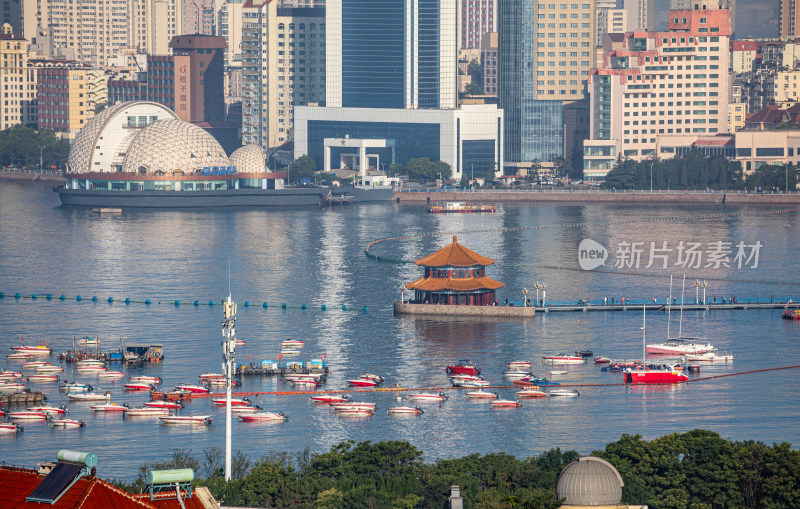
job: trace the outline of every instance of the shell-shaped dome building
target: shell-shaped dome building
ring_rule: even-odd
[[[229,157],[231,165],[236,166],[238,171],[246,173],[253,172],[262,172],[266,171],[266,166],[265,162],[266,156],[263,150],[259,145],[250,144],[241,147],[233,152]]]
[[[563,508],[593,507],[616,508],[625,508],[629,506],[621,503],[623,481],[619,473],[611,464],[604,460],[593,456],[585,456],[567,465],[562,471],[558,479],[556,490],[559,499],[565,499]]]
[[[192,173],[205,167],[228,166],[230,162],[219,142],[205,130],[193,124],[176,119],[157,121],[142,129],[132,140],[126,152],[122,166],[122,171],[128,173],[141,173],[172,172],[176,170]]]

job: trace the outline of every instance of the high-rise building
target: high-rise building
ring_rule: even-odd
[[[0,61],[2,65],[2,72],[4,79],[4,87],[2,91],[3,105],[0,114],[0,131],[18,124],[35,124],[35,118],[31,118],[29,112],[31,103],[35,103],[35,94],[30,97],[27,52],[27,43],[25,39],[14,35],[11,25],[5,23],[0,34]]]
[[[465,169],[477,176],[502,167],[503,112],[494,105],[457,105],[458,0],[327,0],[326,5],[326,107],[295,107],[294,157],[307,154],[315,160],[319,169],[328,171],[346,166],[359,172],[364,183],[370,171],[386,169],[393,163],[405,164],[412,158],[427,158],[449,164],[454,178],[460,179]]]
[[[584,99],[586,81],[594,62],[596,7],[595,0],[585,0],[579,3],[553,3],[543,0],[509,0],[501,3],[500,16],[500,104],[505,114],[505,159],[518,162],[549,161],[569,154],[571,147],[565,147],[563,107],[567,104]]]
[[[623,0],[623,8],[626,12],[627,24],[627,31],[650,31],[654,30],[654,10],[655,0]]]
[[[732,35],[735,31],[735,8],[736,0],[670,0],[670,10],[688,10],[702,8],[705,6],[707,7],[712,4],[719,8],[731,10],[731,29]]]
[[[8,23],[11,27],[14,33],[19,36],[23,36],[23,4],[22,0],[0,0],[0,25]]]
[[[780,36],[781,39],[791,39],[800,36],[800,0],[780,0],[779,14]]]
[[[187,35],[194,34],[219,35],[214,33],[215,13],[214,0],[186,0],[183,5],[184,10],[183,19],[182,33]]]
[[[64,133],[76,134],[95,114],[99,110],[107,105],[107,77],[103,71],[84,63],[73,61],[30,61],[37,69],[38,127]]]
[[[494,32],[484,34],[481,44],[481,61],[483,73],[483,84],[484,94],[488,96],[497,96],[498,92],[499,65],[499,49],[498,34]]]
[[[496,0],[458,0],[459,4],[460,19],[459,28],[459,49],[476,49],[480,48],[483,34],[491,32],[496,32],[497,6]]]
[[[591,180],[603,179],[619,156],[640,160],[648,158],[670,158],[682,147],[690,146],[699,137],[726,132],[731,78],[729,70],[730,11],[713,5],[705,9],[670,11],[668,32],[632,32],[605,37],[604,66],[591,72],[589,83],[591,118],[590,138],[584,142],[584,178]]]

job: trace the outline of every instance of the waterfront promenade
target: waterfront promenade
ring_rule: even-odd
[[[644,308],[648,311],[668,311],[668,306],[665,302],[637,301],[630,300],[625,303],[597,301],[572,301],[548,302],[543,305],[533,306],[537,312],[584,312],[607,311],[640,311]],[[726,301],[727,302],[688,303],[683,303],[683,311],[743,310],[783,309],[786,305],[787,299],[776,300],[770,299],[746,299],[742,300],[738,299],[734,302]],[[680,312],[682,306],[678,303],[671,306],[671,312]],[[521,301],[513,304],[517,306],[522,306]],[[791,303],[798,302],[797,299],[791,299]]]
[[[594,189],[565,188],[545,189],[489,189],[459,190],[418,188],[396,190],[393,195],[393,199],[398,202],[429,202],[456,201],[490,203],[497,202],[549,202],[606,203],[659,204],[682,203],[711,204],[764,204],[775,205],[800,204],[800,192],[782,193],[758,193],[742,190],[707,191],[695,190],[620,190],[614,191]]]

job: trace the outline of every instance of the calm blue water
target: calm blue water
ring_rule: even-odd
[[[367,372],[382,374],[390,386],[431,387],[448,385],[443,367],[461,357],[476,360],[487,377],[505,386],[501,374],[506,362],[583,348],[614,357],[640,358],[642,312],[539,314],[532,322],[488,322],[395,318],[390,310],[402,284],[420,277],[418,266],[374,262],[362,254],[368,242],[384,236],[441,233],[377,245],[375,253],[415,259],[449,243],[454,232],[573,223],[591,223],[726,212],[758,212],[758,208],[505,205],[494,215],[428,215],[423,205],[368,204],[332,209],[168,211],[126,211],[121,215],[101,216],[84,209],[62,209],[48,185],[0,182],[0,290],[7,294],[0,302],[0,368],[19,368],[4,358],[21,335],[32,342],[48,341],[61,351],[70,347],[73,336],[98,335],[108,349],[120,341],[164,343],[166,362],[127,371],[162,376],[165,386],[197,381],[199,373],[221,370],[220,307],[173,305],[173,300],[220,300],[228,294],[228,259],[233,297],[239,302],[238,335],[248,343],[237,351],[239,361],[275,359],[281,339],[298,338],[307,341],[302,361],[325,353],[332,372],[327,387],[342,388],[346,379]],[[433,405],[420,418],[398,418],[387,415],[386,408],[397,403],[395,392],[367,394],[357,399],[378,402],[378,414],[362,421],[338,417],[326,408],[309,404],[306,396],[261,396],[264,409],[284,412],[291,418],[283,424],[233,425],[234,446],[255,459],[273,450],[322,452],[342,440],[407,440],[423,450],[427,460],[501,451],[523,457],[557,447],[588,453],[628,432],[650,438],[696,428],[711,429],[730,439],[800,443],[800,371],[794,370],[763,372],[671,387],[624,387],[619,376],[601,372],[594,364],[568,368],[562,383],[583,384],[580,398],[528,401],[519,409],[491,410],[487,404],[468,401],[454,390],[443,406]],[[662,222],[458,234],[465,245],[498,261],[488,275],[506,283],[498,298],[520,300],[524,286],[532,293],[535,281],[547,281],[547,300],[667,298],[669,279],[535,268],[539,266],[577,267],[577,245],[586,237],[611,247],[623,242],[736,242],[762,242],[758,269],[697,269],[689,277],[800,282],[798,213]],[[25,466],[52,459],[60,447],[96,452],[101,476],[134,478],[139,464],[167,457],[174,446],[198,452],[224,443],[224,411],[211,408],[209,400],[195,400],[184,411],[216,416],[210,428],[163,427],[151,420],[125,420],[119,415],[93,415],[86,404],[70,404],[70,417],[88,421],[84,430],[54,430],[41,423],[28,423],[20,436],[0,436],[0,460]],[[684,313],[682,333],[707,337],[714,344],[737,355],[733,364],[702,368],[700,376],[800,365],[800,323],[781,321],[780,310]],[[711,281],[707,296],[800,297],[800,287]],[[121,385],[74,374],[69,367],[62,378],[84,380],[113,393],[113,402],[141,404],[147,397],[123,393]],[[666,315],[654,312],[647,315],[648,341],[666,337]],[[243,391],[288,389],[277,379],[244,379]],[[13,299],[13,293],[83,296],[84,302]],[[30,384],[48,394],[53,404],[65,399],[53,386]],[[645,255],[638,273],[682,275],[683,270],[645,269]],[[281,302],[310,305],[308,310],[278,308]],[[119,303],[126,298],[154,301],[152,305]],[[686,299],[694,298],[693,284],[687,282]],[[536,365],[536,372],[548,375],[552,368]],[[513,398],[513,390],[504,389],[500,397]],[[342,303],[360,311],[341,312]],[[678,317],[673,313],[671,327],[678,329]]]

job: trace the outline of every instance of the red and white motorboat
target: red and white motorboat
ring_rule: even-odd
[[[204,394],[209,393],[209,389],[206,386],[187,384],[176,385],[175,389],[181,391],[188,391],[195,394]]]
[[[35,355],[49,355],[52,353],[52,349],[44,342],[40,345],[24,345],[14,346],[10,349],[17,353],[27,353]]]
[[[407,395],[407,399],[420,401],[427,402],[443,402],[447,397],[445,394],[441,392],[437,394],[431,393],[411,393]]]
[[[598,356],[596,357],[595,358],[595,363],[597,364],[610,363],[611,361],[612,360],[608,357],[604,356]]]
[[[241,422],[247,422],[272,421],[282,421],[286,420],[286,416],[282,412],[278,413],[268,412],[255,412],[238,416]]]
[[[499,399],[490,402],[490,406],[498,408],[514,407],[518,407],[522,406],[522,403],[518,401]]]
[[[626,369],[624,373],[625,382],[635,384],[672,384],[685,382],[688,380],[688,376],[673,368],[665,366],[660,367],[640,366],[639,367]]]
[[[0,384],[0,393],[14,393],[23,391],[26,389],[26,385],[24,383],[16,382],[4,382]]]
[[[120,371],[106,371],[98,374],[98,377],[104,379],[121,379],[125,377],[124,373]]]
[[[170,410],[166,408],[162,408],[146,406],[141,406],[143,407],[127,408],[124,411],[124,417],[155,417],[170,416]]]
[[[347,410],[360,409],[365,409],[369,410],[374,411],[376,404],[368,402],[347,402],[343,403],[333,403],[329,406],[338,412]]]
[[[473,375],[475,376],[480,375],[481,369],[474,364],[467,360],[461,360],[458,364],[450,365],[446,367],[446,373],[452,375]]]
[[[303,348],[305,344],[304,341],[300,340],[293,340],[289,339],[291,340],[285,340],[281,342],[281,347],[298,348]]]
[[[52,419],[50,422],[53,427],[74,428],[79,428],[85,426],[85,422],[81,420],[62,418],[58,419]]]
[[[22,420],[47,420],[48,414],[47,413],[38,411],[23,410],[19,411],[9,412],[7,415],[9,419]]]
[[[22,368],[25,369],[34,369],[38,367],[51,365],[51,363],[46,361],[29,361],[24,363],[23,362]]]
[[[497,399],[498,397],[497,393],[486,392],[482,390],[478,390],[480,391],[467,392],[465,397],[472,399]]]
[[[514,369],[510,369],[503,372],[504,377],[510,380],[521,379],[526,377],[532,375],[532,371],[528,370]]]
[[[558,354],[546,356],[543,357],[543,363],[562,364],[581,364],[586,362],[582,356],[559,353]]]
[[[47,383],[58,382],[60,378],[59,375],[54,375],[39,374],[35,375],[32,375],[26,378],[28,382],[43,383]]]
[[[172,415],[168,416],[159,417],[159,422],[162,424],[193,425],[209,425],[213,422],[213,418],[211,415],[199,416],[194,415],[190,416],[183,416]]]
[[[256,412],[262,409],[261,407],[255,406],[232,406],[231,410],[232,414],[246,414]]]
[[[354,408],[352,409],[344,409],[336,412],[341,416],[365,417],[374,415],[375,411],[367,408]]]
[[[224,380],[226,378],[224,374],[218,373],[208,373],[208,372],[200,375],[199,377],[201,381],[206,382],[212,379],[220,379]]]
[[[246,345],[246,341],[245,340],[237,339],[235,341],[235,346],[242,346]]]
[[[92,405],[90,407],[93,411],[104,412],[123,412],[127,410],[127,406],[114,403],[104,403],[106,404]]]
[[[365,378],[359,377],[359,378],[347,380],[347,385],[355,387],[375,387],[379,386],[381,382],[371,378]]]
[[[5,381],[9,381],[22,378],[23,374],[22,372],[12,371],[8,371],[2,370],[4,371],[0,371],[0,382]]]
[[[69,410],[64,406],[59,407],[49,406],[37,406],[35,407],[31,407],[27,408],[28,411],[37,412],[41,412],[45,413],[49,415],[62,415]]]
[[[538,398],[542,398],[547,397],[547,393],[543,391],[538,388],[532,388],[528,388],[517,391],[516,396],[517,398],[521,399],[525,398],[529,399]]]
[[[27,352],[15,352],[17,353],[8,354],[7,359],[12,360],[28,360],[33,359],[37,356],[35,354]]]
[[[80,402],[102,401],[106,401],[110,400],[111,395],[109,391],[104,394],[96,393],[89,393],[68,393],[67,397],[69,401]]]
[[[77,372],[85,374],[98,374],[107,371],[108,368],[100,365],[87,365],[85,366],[78,366],[75,368]]]
[[[489,381],[483,379],[478,377],[469,377],[455,376],[450,378],[451,384],[455,387],[487,387],[491,385]]]
[[[132,382],[142,382],[155,385],[160,384],[163,380],[159,377],[150,376],[142,375],[137,376],[132,376],[128,379]]]
[[[250,401],[248,398],[231,398],[231,406],[245,406],[249,405]],[[213,405],[218,406],[226,406],[226,400],[225,396],[220,398],[213,398],[212,401]]]
[[[208,385],[211,387],[222,387],[226,386],[226,381],[223,377],[223,379],[212,379],[208,380]],[[240,386],[240,382],[236,380],[232,380],[231,385],[232,387],[236,387]]]
[[[705,343],[703,338],[678,338],[674,339],[669,339],[662,343],[652,344],[646,345],[646,354],[672,355],[681,356],[692,354],[700,354],[715,350],[714,346],[708,343]]]
[[[76,365],[77,367],[94,366],[104,366],[105,362],[103,359],[88,358],[77,361]]]
[[[288,381],[293,385],[316,388],[323,384],[318,380],[310,378],[301,378],[299,379],[295,379]]]
[[[123,388],[128,391],[150,391],[153,387],[152,385],[146,382],[129,382],[124,384],[123,383]]]
[[[60,373],[64,371],[63,366],[49,365],[50,364],[41,366],[35,368],[36,373]]]
[[[312,402],[331,404],[334,403],[344,403],[348,401],[349,397],[350,396],[344,395],[320,394],[322,395],[316,395],[309,398]]]
[[[160,400],[156,401],[145,402],[143,405],[152,408],[171,409],[175,410],[183,408],[184,404],[180,401],[169,401]]]
[[[528,361],[513,361],[508,363],[507,368],[509,370],[513,370],[530,371],[532,368],[532,363]]]
[[[23,427],[15,423],[7,422],[0,422],[0,434],[10,434],[17,433],[23,431]]]
[[[387,410],[389,414],[405,414],[420,415],[424,413],[422,409],[418,407],[398,406],[400,407],[391,407]]]

